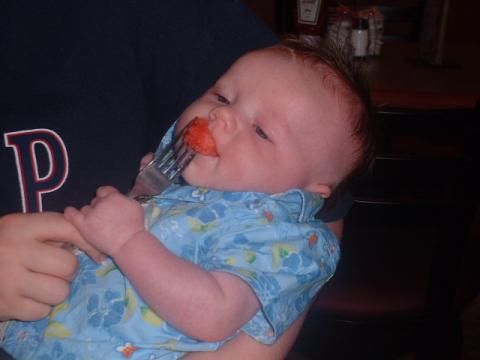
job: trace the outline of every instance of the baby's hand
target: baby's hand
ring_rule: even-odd
[[[137,202],[123,195],[114,188],[106,186],[100,187],[97,191],[97,196],[91,201],[90,205],[84,206],[80,211],[72,207],[67,207],[64,213],[65,217],[74,225],[86,240],[98,249],[108,255],[112,256],[135,234],[145,230],[144,225],[144,215],[143,210]]]

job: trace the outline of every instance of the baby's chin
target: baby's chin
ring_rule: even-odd
[[[183,178],[189,185],[201,187],[211,187],[211,177],[214,176],[214,172],[212,170],[214,165],[211,160],[209,156],[197,155],[196,156],[183,172],[182,175]]]
[[[262,189],[251,186],[246,185],[248,184],[238,183],[232,184],[232,182],[225,179],[221,180],[219,175],[215,176],[213,172],[202,171],[201,173],[197,173],[193,170],[187,168],[182,175],[183,180],[189,185],[191,186],[226,192],[251,192],[272,193],[272,192],[262,188]]]
[[[189,185],[197,187],[205,188],[213,190],[222,191],[239,191],[225,181],[219,181],[219,176],[214,173],[211,169],[201,168],[189,165],[185,170],[182,175],[183,180]]]
[[[188,185],[196,187],[203,188],[220,191],[225,191],[226,189],[221,188],[211,181],[208,180],[210,179],[206,179],[196,176],[189,176],[189,174],[185,172],[181,175],[183,179]]]

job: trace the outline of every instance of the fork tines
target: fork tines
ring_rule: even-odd
[[[173,145],[165,151],[159,155],[159,161],[157,167],[170,181],[174,181],[181,173],[194,157],[195,153],[186,146],[182,143],[177,146]],[[178,142],[178,138],[176,142]]]
[[[157,168],[171,181],[176,179],[190,162],[194,158],[195,152],[188,147],[183,143],[183,139],[184,133],[186,128],[184,128],[175,138],[172,144],[161,153],[158,157]]]
[[[146,201],[154,195],[161,193],[166,188],[175,180],[179,177],[185,168],[195,156],[195,152],[183,143],[183,139],[185,128],[174,138],[173,142],[140,171],[136,178],[133,188],[128,192],[128,196],[142,202]]]

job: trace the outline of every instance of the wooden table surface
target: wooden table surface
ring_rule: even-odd
[[[371,89],[373,101],[376,105],[383,106],[410,108],[439,108],[474,107],[480,98],[480,46],[465,44],[446,44],[445,66],[435,67],[419,64],[419,45],[415,43],[392,43],[384,43],[381,56],[369,58],[365,61],[367,76]]]

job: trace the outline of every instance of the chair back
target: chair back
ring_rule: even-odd
[[[359,351],[371,351],[362,358],[383,359],[391,358],[393,349],[432,351],[437,348],[446,353],[457,351],[461,336],[458,330],[458,313],[454,301],[460,275],[464,246],[468,238],[479,197],[480,183],[477,175],[479,122],[478,109],[428,110],[382,109],[377,112],[380,133],[375,166],[371,172],[357,183],[353,191],[354,205],[346,218],[344,236],[341,243],[342,255],[336,274],[320,292],[305,323],[304,329],[299,339],[299,346],[308,346],[306,340],[313,334],[327,336],[329,344],[351,344],[347,347],[335,346],[331,352],[335,359],[350,358]],[[330,360],[328,349],[333,346],[326,344],[321,356]],[[335,324],[344,324],[333,338]],[[356,326],[360,331],[351,331]]]
[[[469,235],[479,196],[479,182],[477,174],[478,158],[473,135],[478,127],[478,113],[473,109],[427,110],[384,109],[378,112],[380,137],[375,165],[371,173],[357,185],[354,191],[354,206],[347,220],[344,246],[348,256],[350,242],[354,244],[357,258],[359,247],[371,252],[379,251],[378,271],[385,287],[397,290],[398,313],[426,313],[442,309],[452,311],[465,243]],[[365,255],[364,261],[372,261],[371,256]],[[405,300],[404,307],[400,303]]]

